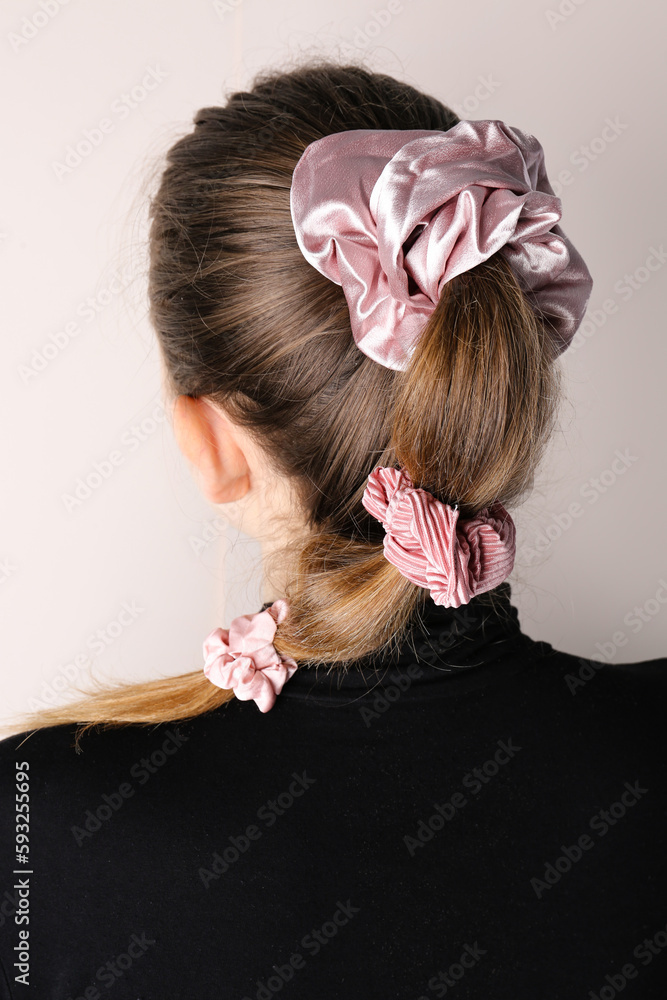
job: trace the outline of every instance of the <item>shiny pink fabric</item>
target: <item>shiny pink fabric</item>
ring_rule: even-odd
[[[205,660],[204,673],[213,684],[224,689],[232,689],[239,700],[254,700],[263,714],[271,709],[285,682],[292,677],[298,666],[292,658],[279,656],[272,643],[278,625],[286,616],[289,610],[287,601],[279,599],[264,611],[249,615],[242,615],[232,620],[229,630],[217,628],[211,632],[204,642],[203,647]]]
[[[410,581],[421,587],[428,588],[435,604],[447,607],[458,607],[469,602],[474,596],[494,588],[508,577],[513,567],[516,547],[514,521],[499,501],[470,519],[460,520],[458,510],[437,500],[427,491],[413,486],[410,476],[404,469],[378,467],[371,474],[362,499],[363,506],[382,523],[386,531],[383,543],[385,557]]]
[[[561,352],[568,346],[583,318],[592,288],[592,279],[585,262],[559,226],[562,207],[548,180],[542,147],[534,136],[497,120],[461,121],[449,130],[351,130],[328,135],[309,144],[294,169],[291,190],[291,212],[298,245],[311,266],[342,287],[349,306],[353,336],[359,348],[379,364],[404,371],[426,321],[435,308],[445,283],[501,250],[513,268],[532,307],[550,320],[550,330]]]

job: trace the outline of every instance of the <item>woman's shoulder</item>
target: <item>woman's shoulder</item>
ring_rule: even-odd
[[[537,643],[541,650],[541,655],[545,664],[561,677],[564,684],[571,694],[575,695],[593,687],[604,689],[609,692],[615,691],[620,695],[649,699],[656,697],[667,696],[667,657],[659,657],[636,662],[616,661],[609,659],[580,656],[555,649],[548,643]]]
[[[150,726],[132,725],[93,728],[80,735],[80,725],[72,723],[39,728],[7,736],[0,740],[0,795],[4,798],[11,789],[16,768],[28,771],[40,787],[56,784],[65,773],[75,775],[77,782],[85,784],[88,777],[97,781],[105,774],[116,773],[120,768],[139,776],[154,773],[178,754],[189,739],[188,728],[181,723],[164,723]]]

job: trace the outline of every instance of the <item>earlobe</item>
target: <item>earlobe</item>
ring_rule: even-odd
[[[205,399],[180,395],[175,398],[173,409],[173,425],[175,438],[180,449],[193,468],[200,488],[210,502],[216,504],[229,503],[240,499],[250,490],[250,470],[244,454],[235,436],[233,427],[228,419]]]

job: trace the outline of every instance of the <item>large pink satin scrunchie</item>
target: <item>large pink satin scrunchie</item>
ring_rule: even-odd
[[[298,665],[291,657],[281,657],[272,644],[277,626],[287,615],[289,608],[286,600],[278,599],[265,611],[249,615],[242,615],[233,619],[229,629],[215,628],[205,640],[203,646],[205,660],[204,673],[213,684],[224,689],[233,689],[236,698],[243,701],[253,699],[264,714],[272,708],[285,682],[292,677]]]
[[[414,487],[408,473],[402,469],[378,467],[371,473],[362,499],[363,507],[382,523],[386,531],[383,543],[385,557],[411,582],[430,590],[430,595],[437,606],[454,607],[466,604],[476,595],[492,589],[508,577],[513,567],[516,547],[514,521],[499,501],[484,509],[471,519],[459,520],[459,510],[437,500],[427,491]]]
[[[305,149],[293,172],[290,200],[292,218],[298,245],[309,263],[343,289],[350,311],[353,336],[359,348],[380,365],[404,371],[426,321],[435,308],[445,283],[502,249],[532,307],[547,318],[560,354],[569,345],[583,318],[592,288],[592,278],[584,261],[558,224],[563,209],[549,182],[539,141],[532,135],[497,120],[461,121],[448,130],[348,130],[316,139]]]

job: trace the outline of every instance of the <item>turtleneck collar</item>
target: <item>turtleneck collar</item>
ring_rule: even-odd
[[[360,695],[379,684],[384,687],[410,679],[411,696],[431,697],[433,693],[454,693],[484,684],[498,674],[501,661],[503,670],[525,659],[526,651],[543,653],[549,644],[535,642],[522,632],[516,608],[512,604],[510,583],[504,582],[492,592],[480,595],[459,608],[444,608],[429,600],[414,616],[406,637],[398,649],[382,655],[373,654],[351,663],[337,663],[317,666],[304,662],[283,689],[280,698],[304,698],[317,703],[339,702]],[[271,607],[268,601],[261,610]]]

